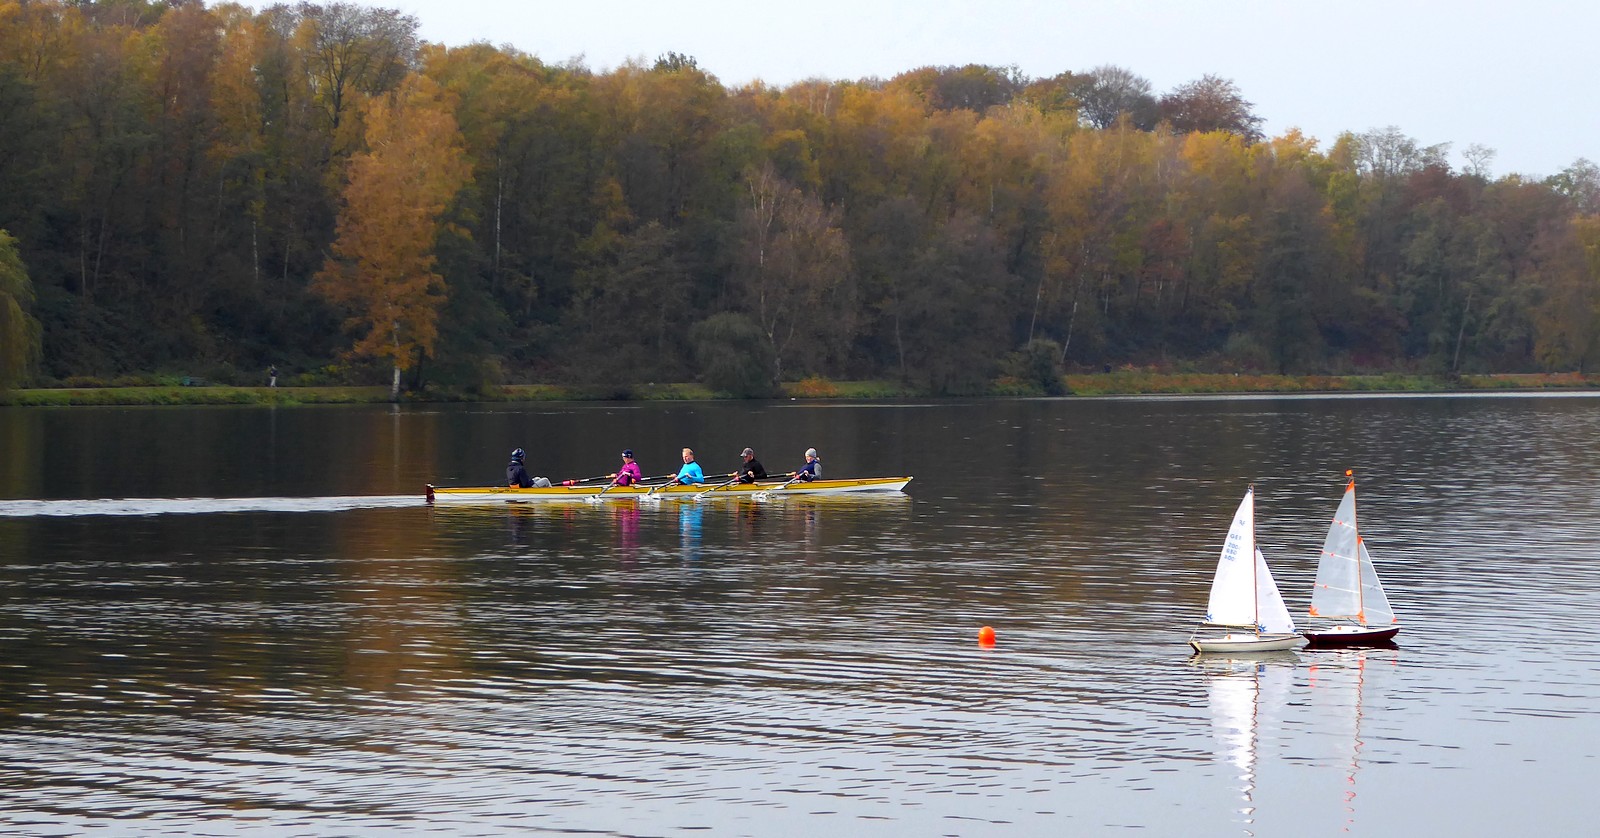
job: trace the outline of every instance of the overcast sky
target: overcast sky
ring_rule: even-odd
[[[606,71],[634,57],[649,61],[670,50],[687,54],[730,88],[757,79],[778,86],[813,77],[841,80],[891,76],[925,65],[1013,65],[1032,78],[1115,63],[1149,79],[1157,95],[1208,73],[1234,80],[1273,136],[1296,126],[1328,147],[1339,133],[1395,126],[1424,145],[1451,143],[1453,165],[1463,168],[1462,152],[1473,143],[1496,150],[1491,173],[1554,174],[1581,157],[1600,162],[1600,4],[1583,0],[1456,0],[1452,2],[1345,0],[1315,3],[1298,0],[994,0],[983,2],[876,0],[687,0],[612,0],[603,3],[578,0],[357,0],[415,15],[424,39],[455,46],[477,40],[510,45],[554,64],[579,56],[591,70]]]

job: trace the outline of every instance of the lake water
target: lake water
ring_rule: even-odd
[[[0,410],[0,833],[35,835],[939,835],[1403,835],[1586,834],[1592,827],[1591,779],[1600,773],[1600,649],[1589,632],[1600,590],[1600,401],[1592,397],[1126,399],[823,405],[808,403],[587,404],[513,406]],[[1304,615],[1321,540],[1349,468],[1357,469],[1362,529],[1404,626],[1395,648],[1193,659],[1185,643],[1203,608],[1228,519],[1249,483],[1257,485],[1258,537],[1295,615]],[[563,480],[615,471],[622,447],[637,449],[646,475],[675,471],[680,446],[696,446],[708,472],[729,472],[746,444],[775,472],[795,469],[806,446],[820,448],[827,476],[915,475],[904,497],[429,508],[422,486],[497,484],[510,448],[527,448],[532,472]],[[993,649],[975,642],[984,624],[999,634]]]

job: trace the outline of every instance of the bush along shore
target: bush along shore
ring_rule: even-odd
[[[1106,373],[1064,375],[1058,393],[1070,396],[1339,393],[1417,393],[1580,390],[1600,388],[1600,375],[1572,373],[1441,376],[1407,374],[1306,376],[1210,373],[1171,373],[1125,370]],[[384,403],[391,400],[388,386],[316,386],[242,387],[193,382],[168,385],[40,388],[0,392],[0,405],[27,406],[295,405]],[[464,402],[631,401],[706,400],[730,397],[698,383],[629,385],[605,388],[543,384],[507,385],[471,390],[427,389],[405,393],[400,401],[423,403]],[[927,393],[890,381],[835,381],[813,378],[784,384],[775,397],[788,399],[879,400],[929,397]],[[970,397],[1033,397],[1052,395],[1036,383],[1007,378],[996,381],[987,392],[970,393]]]

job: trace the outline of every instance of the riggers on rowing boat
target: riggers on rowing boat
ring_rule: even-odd
[[[594,497],[604,500],[644,499],[648,496],[687,500],[700,496],[711,498],[745,497],[777,498],[789,495],[833,495],[863,493],[900,493],[913,478],[907,476],[840,480],[816,480],[807,482],[735,484],[719,488],[712,494],[700,485],[672,485],[653,489],[642,485],[602,487],[590,486],[558,486],[534,488],[498,487],[441,488],[428,484],[426,496],[429,503],[475,503],[584,501]]]

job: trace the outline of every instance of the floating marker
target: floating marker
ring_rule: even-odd
[[[989,626],[983,626],[978,632],[978,641],[981,646],[993,646],[996,641],[996,637],[994,629]]]

